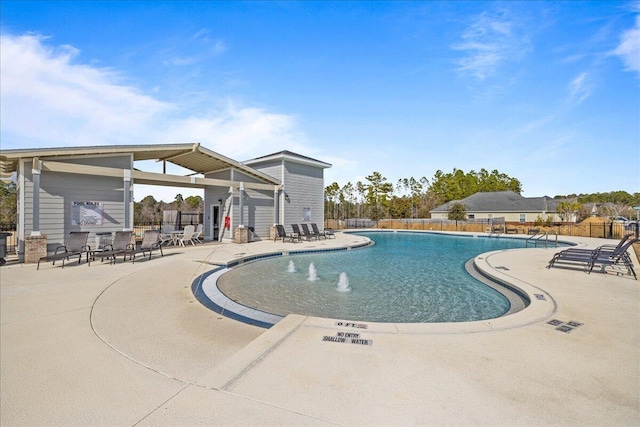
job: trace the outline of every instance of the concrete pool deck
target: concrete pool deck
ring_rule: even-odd
[[[483,258],[483,269],[501,279],[529,287],[531,293],[545,296],[523,312],[491,321],[462,324],[411,325],[358,322],[291,315],[268,330],[237,322],[204,308],[194,297],[191,287],[194,279],[218,265],[243,256],[291,249],[341,247],[359,241],[359,236],[338,233],[336,239],[302,243],[258,242],[247,244],[211,244],[165,250],[165,256],[146,261],[113,265],[98,262],[57,266],[12,264],[0,268],[0,426],[30,425],[465,425],[640,425],[640,283],[629,276],[583,272],[579,269],[545,268],[555,249],[535,249],[494,252]],[[565,238],[592,247],[611,240]],[[576,326],[567,333],[556,329],[570,322]],[[565,323],[555,326],[548,323],[553,320]]]

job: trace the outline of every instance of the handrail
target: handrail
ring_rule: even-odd
[[[494,236],[495,234],[496,238],[499,238],[502,230],[503,230],[503,226],[499,225],[497,226],[490,226],[489,236],[488,237],[490,238]]]
[[[548,243],[549,245],[548,238],[550,233],[547,231],[542,231],[544,232],[539,232],[530,237],[526,240],[526,246],[527,248],[530,241],[536,246],[534,247],[538,247],[538,243],[544,238],[544,242],[545,248],[548,248]],[[554,247],[556,247],[557,249],[558,236],[557,232],[553,231],[550,232],[554,235],[555,235]]]

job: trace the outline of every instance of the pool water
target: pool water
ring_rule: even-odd
[[[293,313],[321,317],[363,321],[408,323],[473,321],[499,317],[509,310],[509,302],[502,294],[471,277],[464,268],[465,262],[481,253],[496,250],[524,247],[524,241],[515,239],[474,237],[404,232],[357,233],[376,241],[374,246],[354,250],[305,254],[270,258],[241,265],[218,278],[217,286],[227,297],[243,305],[283,316]]]

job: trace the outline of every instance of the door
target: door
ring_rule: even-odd
[[[212,240],[215,241],[219,240],[220,224],[220,212],[221,208],[220,204],[210,205],[210,218],[211,224],[210,230],[212,230]]]

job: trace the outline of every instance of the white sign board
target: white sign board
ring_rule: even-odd
[[[102,202],[84,201],[71,201],[71,217],[72,225],[81,225],[102,226],[103,222],[103,207]]]
[[[303,221],[311,221],[311,208],[303,208]]]

